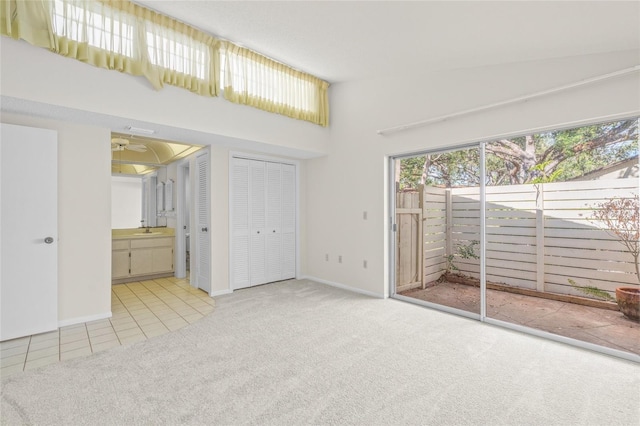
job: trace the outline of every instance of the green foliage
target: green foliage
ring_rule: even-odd
[[[610,301],[615,301],[615,299],[607,292],[603,290],[593,286],[579,286],[573,279],[568,279],[568,281],[571,285],[575,289],[582,292],[587,295],[603,300]]]
[[[480,242],[477,240],[472,240],[466,245],[458,245],[456,248],[456,253],[460,258],[465,259],[479,259],[479,256],[475,252],[475,248]],[[447,264],[447,273],[451,271],[458,271],[459,269],[454,263],[455,255],[451,254],[446,256]]]
[[[537,172],[537,176],[531,180],[531,184],[548,183],[558,181],[563,172],[563,169],[558,169],[553,171],[547,175],[546,170],[547,166],[551,163],[549,161],[537,164],[530,169],[534,172]]]
[[[638,155],[638,119],[632,119],[570,129],[542,133],[505,140],[499,140],[488,143],[485,159],[487,185],[503,185],[529,183],[540,183],[565,181],[629,158]],[[451,187],[465,187],[478,186],[480,182],[479,151],[476,147],[448,152],[438,153],[400,160],[399,189],[414,188],[421,183],[432,186]]]

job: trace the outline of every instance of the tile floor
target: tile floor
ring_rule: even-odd
[[[51,332],[0,342],[0,373],[1,377],[64,360],[86,355],[117,346],[138,342],[176,330],[196,321],[213,311],[215,303],[204,291],[190,287],[188,280],[171,277],[153,280],[114,285],[112,289],[112,318],[63,327]]]

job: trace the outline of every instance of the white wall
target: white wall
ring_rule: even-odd
[[[60,325],[67,325],[111,316],[111,190],[110,135],[109,129],[69,124],[55,121],[3,113],[0,122],[56,130],[58,134],[58,232],[59,236],[58,257],[58,308]]]
[[[610,116],[640,114],[640,79],[638,73],[522,103],[451,120],[387,136],[377,135],[377,130],[472,108],[559,86],[640,64],[640,52],[632,51],[538,62],[507,64],[500,66],[461,70],[428,75],[419,70],[407,70],[405,74],[386,79],[361,81],[334,85],[331,90],[332,114],[331,140],[327,157],[307,161],[307,232],[306,236],[307,256],[306,275],[381,296],[388,294],[388,219],[386,197],[386,158],[392,155],[492,139],[499,135],[526,133],[533,129],[563,127],[571,123],[607,120]],[[368,220],[363,220],[363,211],[368,212]],[[363,268],[363,260],[368,260],[368,269]],[[336,262],[339,255],[343,255],[343,263]]]
[[[141,226],[142,194],[142,180],[138,177],[112,176],[111,182],[111,226],[113,229],[136,228]]]

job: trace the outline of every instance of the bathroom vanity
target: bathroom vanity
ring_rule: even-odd
[[[174,253],[175,237],[173,228],[153,228],[148,232],[144,228],[138,229],[112,230],[112,284],[116,284],[134,281],[138,281],[174,275]]]

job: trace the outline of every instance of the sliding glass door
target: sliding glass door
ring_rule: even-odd
[[[428,152],[393,160],[394,219],[395,296],[424,305],[635,360],[640,361],[640,281],[638,261],[640,250],[639,161],[638,118],[496,140],[454,150]]]
[[[479,316],[481,303],[479,250],[481,238],[480,219],[480,163],[479,146],[455,150],[427,153],[423,155],[395,160],[394,172],[396,230],[395,234],[396,282],[396,294],[419,301],[444,307],[467,316]]]

